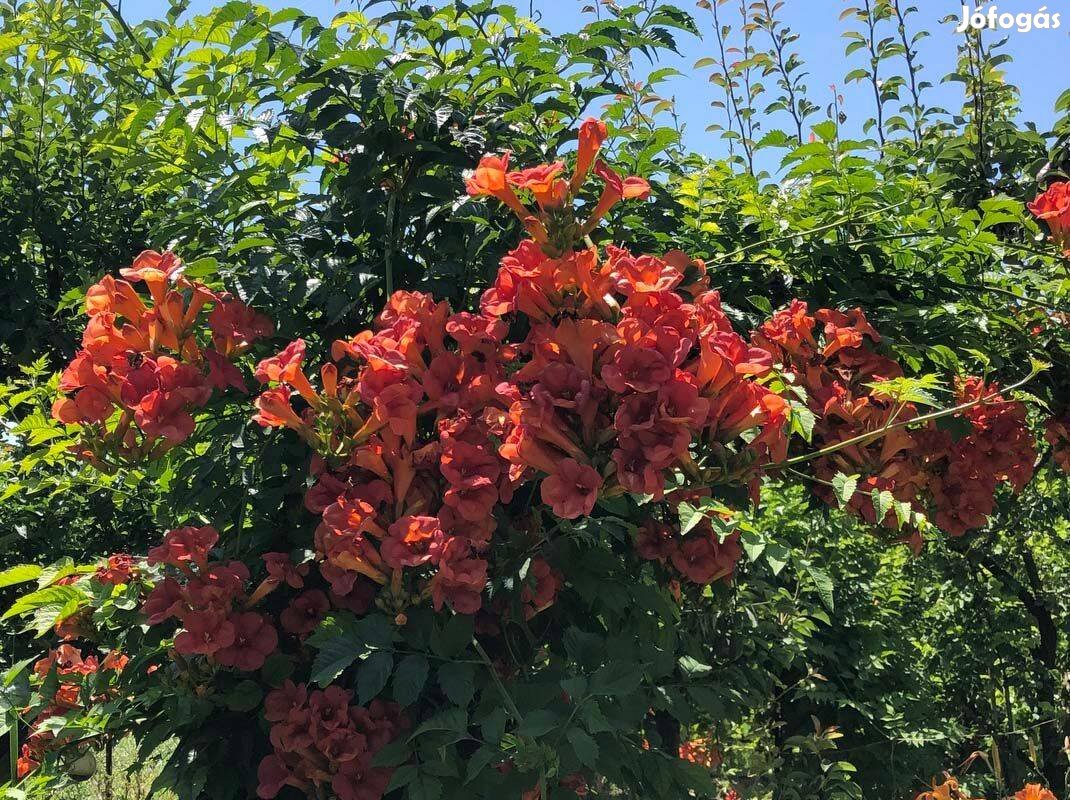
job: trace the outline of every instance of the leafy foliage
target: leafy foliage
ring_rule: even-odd
[[[351,687],[355,703],[395,702],[408,708],[415,726],[375,755],[375,768],[393,769],[388,797],[521,796],[537,773],[543,798],[574,795],[562,779],[583,772],[598,796],[632,785],[660,798],[715,794],[786,798],[908,797],[963,762],[969,789],[1001,797],[1030,780],[1065,793],[1067,717],[1067,488],[1061,431],[1070,376],[1066,254],[1043,240],[1056,229],[1028,213],[1025,201],[1066,174],[1066,115],[1048,135],[1018,121],[1017,90],[1001,78],[1006,57],[986,33],[967,32],[951,82],[963,86],[964,106],[951,112],[928,105],[916,9],[897,0],[856,3],[844,11],[849,81],[872,87],[872,120],[852,139],[835,91],[827,104],[805,86],[805,44],[779,19],[780,3],[699,2],[697,21],[661,2],[606,7],[581,31],[552,36],[511,8],[488,3],[370,4],[322,22],[301,12],[232,1],[196,18],[179,13],[130,27],[109,4],[9,4],[0,9],[4,143],[0,147],[0,370],[0,476],[0,592],[26,629],[5,648],[0,708],[19,736],[71,678],[24,663],[58,622],[86,627],[133,659],[118,676],[102,669],[80,683],[83,702],[44,727],[76,744],[53,754],[53,774],[31,773],[15,791],[52,796],[65,775],[77,775],[84,752],[131,731],[142,753],[172,753],[154,788],[186,798],[247,796],[266,746],[263,696],[289,679]],[[736,329],[748,330],[795,297],[830,309],[862,305],[907,375],[866,387],[892,405],[950,406],[951,375],[973,374],[1008,385],[1033,376],[1013,397],[1028,404],[1033,434],[1050,433],[1024,493],[999,492],[988,524],[954,540],[930,534],[920,557],[888,545],[854,515],[925,530],[932,523],[890,492],[865,487],[866,469],[841,469],[807,490],[768,480],[760,509],[724,519],[723,506],[694,497],[676,509],[683,533],[708,525],[739,538],[741,557],[733,582],[673,591],[650,564],[621,560],[649,498],[603,499],[591,519],[557,524],[549,557],[568,566],[568,596],[488,647],[470,618],[413,606],[400,626],[393,608],[335,612],[294,652],[273,654],[251,677],[197,661],[172,670],[171,641],[137,612],[139,589],[99,583],[100,555],[142,551],[180,524],[218,526],[226,557],[251,562],[270,547],[309,559],[308,458],[300,441],[263,434],[236,398],[206,404],[190,441],[161,459],[100,472],[72,457],[73,432],[50,418],[58,367],[72,356],[83,293],[91,283],[147,246],[181,252],[188,278],[234,294],[277,320],[280,342],[302,333],[317,360],[335,340],[367,326],[394,289],[420,289],[470,309],[522,227],[462,194],[463,177],[486,152],[511,151],[517,165],[572,157],[575,123],[595,107],[609,125],[611,162],[652,180],[653,202],[617,206],[595,238],[658,254],[676,248],[704,261]],[[710,132],[724,135],[732,153],[722,162],[683,152],[672,104],[660,91],[672,71],[644,65],[702,27],[712,54],[697,63],[719,91]],[[801,395],[791,399],[793,435],[812,442],[818,419]],[[529,579],[530,560],[519,552],[494,592],[514,592]],[[956,443],[971,435],[961,414],[933,422]]]

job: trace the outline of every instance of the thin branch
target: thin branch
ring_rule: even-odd
[[[989,395],[978,398],[951,408],[943,409],[883,427],[878,430],[865,433],[820,449],[812,453],[803,454],[771,466],[767,469],[782,469],[801,464],[855,445],[864,444],[882,438],[892,431],[952,416],[974,407],[987,403],[1026,384],[1039,373],[1040,369],[1032,369],[1028,375],[1015,383]]]
[[[489,656],[479,641],[474,636],[472,642],[473,646],[488,669],[493,680],[507,708],[518,724],[522,723],[523,717],[516,704],[501,680],[496,668]]]
[[[775,243],[787,241],[840,227],[849,222],[885,213],[908,203],[911,199],[906,199],[896,203],[878,208],[861,214],[842,217],[832,222],[813,228],[804,230],[791,234],[764,240],[750,244],[720,256],[718,260],[722,261],[745,253],[757,248]]]

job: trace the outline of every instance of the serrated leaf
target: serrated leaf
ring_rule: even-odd
[[[49,586],[18,598],[0,619],[6,619],[16,616],[23,615],[44,608],[55,608],[56,615],[73,604],[76,608],[88,601],[87,595],[77,587],[66,585],[61,586]]]
[[[838,472],[832,479],[833,488],[838,502],[841,509],[847,506],[853,497],[857,488],[859,475],[847,475]]]
[[[485,740],[493,744],[497,744],[502,738],[506,726],[507,718],[507,713],[504,708],[498,707],[485,717],[480,724],[481,731]]]
[[[772,570],[774,575],[778,575],[786,565],[790,557],[790,550],[785,546],[778,543],[770,543],[766,545],[765,556],[767,562]]]
[[[911,523],[914,515],[913,508],[909,502],[896,500],[893,505],[894,510],[897,522],[897,529],[901,529]]]
[[[379,651],[374,652],[361,662],[357,669],[357,690],[360,704],[365,705],[377,696],[385,687],[393,670],[394,661],[392,653]]]
[[[566,738],[572,746],[574,752],[581,763],[590,768],[595,767],[599,754],[599,749],[597,744],[591,736],[580,728],[572,727],[566,733]]]
[[[740,538],[740,542],[750,562],[756,562],[766,547],[766,540],[756,531],[750,529],[746,529],[741,532]]]
[[[517,735],[523,737],[537,737],[542,736],[556,728],[561,720],[558,714],[544,709],[539,709],[526,713],[517,729]]]
[[[341,672],[367,653],[370,649],[361,634],[357,621],[352,615],[341,614],[327,616],[307,640],[307,644],[318,651],[313,662],[310,680],[324,686],[336,679]]]
[[[0,572],[0,588],[2,588],[37,579],[43,570],[40,566],[27,564],[28,565],[18,565],[10,567]]]
[[[376,753],[372,761],[372,766],[377,767],[397,767],[409,760],[412,755],[412,746],[404,739],[396,739],[383,747]]]
[[[395,769],[386,790],[388,794],[393,790],[402,788],[408,785],[417,776],[418,770],[415,765],[408,764]]]
[[[440,731],[452,731],[462,735],[467,731],[468,723],[468,717],[465,709],[454,707],[438,713],[420,725],[408,740],[412,741],[424,733]]]
[[[263,699],[263,691],[259,684],[251,680],[242,680],[223,697],[227,709],[239,712],[249,712],[258,707]]]
[[[706,514],[701,510],[690,504],[682,501],[678,506],[677,510],[679,518],[681,535],[685,535],[693,529],[706,518]]]
[[[895,499],[890,491],[873,489],[871,493],[871,497],[875,513],[875,517],[877,524],[881,524],[892,507]]]
[[[483,746],[472,755],[467,761],[465,783],[467,784],[476,778],[483,770],[488,765],[500,757],[502,752],[496,748]]]
[[[817,567],[811,566],[806,569],[808,573],[813,580],[819,596],[824,604],[830,612],[835,612],[833,591],[834,585],[830,576],[823,570]]]
[[[629,694],[638,688],[642,679],[642,673],[639,667],[633,664],[617,661],[599,668],[591,677],[589,688],[590,694],[611,696]]]
[[[438,778],[428,775],[418,775],[413,781],[408,784],[407,788],[409,800],[437,800],[441,797],[443,789],[442,783]]]
[[[425,684],[429,671],[429,663],[426,657],[420,654],[409,654],[402,659],[394,673],[392,681],[392,689],[394,700],[402,706],[408,706],[416,701]]]
[[[474,620],[472,616],[456,614],[449,618],[443,628],[437,629],[432,637],[432,649],[436,655],[446,658],[454,658],[460,655],[471,643],[474,633]]]
[[[682,656],[678,661],[679,666],[684,673],[690,677],[700,676],[711,672],[713,668],[709,665],[701,662],[690,656]]]
[[[461,707],[467,707],[471,701],[474,693],[474,667],[470,664],[458,662],[448,662],[439,667],[437,676],[439,684],[450,701]]]

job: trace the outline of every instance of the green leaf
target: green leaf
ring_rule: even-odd
[[[501,740],[504,734],[507,720],[507,713],[503,707],[497,707],[488,714],[482,721],[480,725],[481,731],[485,740],[493,744],[498,744]]]
[[[392,689],[394,700],[402,706],[408,706],[416,701],[425,684],[429,671],[429,663],[426,657],[420,654],[409,654],[402,659],[394,673],[392,681]]]
[[[474,617],[456,614],[448,619],[444,627],[436,630],[432,637],[432,649],[436,655],[446,658],[455,658],[465,651],[471,642],[474,634]]]
[[[384,58],[390,55],[390,52],[382,48],[363,46],[359,48],[347,49],[328,59],[325,66],[331,68],[344,67],[352,67],[358,69],[371,70]]]
[[[450,701],[461,707],[467,707],[471,701],[474,693],[474,667],[470,664],[458,662],[447,662],[438,669],[438,680],[439,684]]]
[[[250,680],[243,680],[227,693],[223,698],[227,708],[234,711],[243,712],[250,712],[259,706],[263,698],[263,691],[257,682]]]
[[[695,707],[704,711],[715,717],[720,717],[724,715],[725,711],[725,704],[721,694],[715,690],[704,686],[692,686],[687,688],[688,695]]]
[[[598,669],[591,677],[589,690],[592,695],[605,695],[609,696],[630,694],[638,688],[642,679],[642,672],[638,666],[625,662],[613,662]]]
[[[747,300],[759,310],[770,316],[773,312],[772,304],[767,297],[760,295],[748,295]],[[769,143],[765,141],[770,137],[767,135],[763,141],[768,144]]]
[[[372,763],[373,767],[395,767],[403,764],[411,758],[412,752],[412,747],[405,739],[396,739],[383,747],[374,757]]]
[[[523,737],[538,737],[544,735],[557,727],[560,721],[559,715],[548,710],[538,709],[525,714],[523,720],[517,729],[517,735]]]
[[[790,426],[792,431],[799,434],[807,442],[811,441],[813,432],[816,422],[816,416],[805,404],[801,403],[792,402],[789,404],[791,421]]]
[[[710,770],[704,766],[681,759],[676,759],[671,762],[672,767],[675,771],[677,780],[689,793],[693,792],[700,797],[708,797],[712,795],[714,789],[712,776]]]
[[[601,637],[582,630],[575,626],[571,626],[564,631],[563,642],[566,650],[570,656],[581,664],[593,667],[601,662],[604,649],[604,643]]]
[[[917,377],[901,377],[868,383],[865,385],[870,388],[872,396],[890,399],[897,403],[911,403],[920,405],[937,406],[939,402],[932,392],[944,390],[938,376],[931,374],[927,374]]]
[[[678,661],[679,666],[684,673],[690,677],[700,676],[711,672],[713,668],[709,665],[701,662],[690,656],[681,656]]]
[[[312,665],[310,680],[324,686],[336,679],[341,672],[369,651],[367,644],[362,636],[356,619],[350,614],[341,614],[327,616],[308,639],[307,644],[318,651]]]
[[[472,755],[467,761],[465,784],[469,783],[477,777],[487,765],[501,757],[501,751],[496,748],[483,746]]]
[[[680,532],[683,536],[693,529],[706,518],[706,514],[701,510],[685,502],[681,502],[677,508],[680,524]]]
[[[834,492],[841,509],[847,506],[850,501],[853,497],[857,488],[859,475],[847,475],[837,472],[832,481]]]
[[[261,675],[266,683],[270,686],[278,686],[284,681],[292,675],[294,668],[293,660],[289,657],[282,653],[276,652],[267,658],[264,664],[261,668]]]
[[[74,575],[91,573],[96,570],[96,565],[77,565],[70,557],[65,557],[44,568],[38,577],[38,588],[44,588],[51,585],[64,578]]]
[[[574,699],[586,697],[588,682],[586,676],[578,675],[560,681],[561,688],[567,693],[569,697]]]
[[[229,255],[236,255],[246,250],[261,247],[269,247],[275,244],[274,240],[269,237],[247,237],[242,239],[229,249]]]
[[[13,716],[11,712],[17,712],[29,704],[31,697],[31,689],[27,667],[37,659],[29,658],[14,665],[6,671],[0,684],[0,735],[4,734],[9,728]]]
[[[835,612],[834,604],[833,591],[834,585],[830,576],[823,570],[813,566],[809,566],[806,571],[814,581],[819,597],[830,612]]]
[[[784,545],[777,543],[768,543],[765,550],[765,557],[767,562],[772,570],[774,575],[779,575],[790,559],[790,550]]]
[[[57,615],[62,611],[73,606],[72,612],[88,601],[87,595],[77,587],[66,585],[61,586],[51,586],[41,589],[19,598],[0,619],[6,619],[43,609],[53,611]]]
[[[897,529],[901,529],[911,523],[915,515],[913,508],[909,501],[904,501],[896,500],[893,505],[894,510],[897,522]]]
[[[415,765],[409,764],[396,768],[386,789],[387,794],[396,789],[399,789],[406,786],[417,777],[418,769]]]
[[[393,654],[388,652],[381,651],[374,652],[361,662],[357,669],[357,688],[360,705],[365,705],[377,696],[385,687],[390,678],[394,664]]]
[[[566,733],[566,737],[580,762],[590,768],[595,768],[599,753],[598,745],[591,736],[580,728],[572,727]]]
[[[443,787],[442,783],[438,778],[428,775],[419,775],[407,785],[409,800],[437,800],[442,796]]]
[[[871,493],[871,497],[875,514],[875,518],[878,525],[882,523],[894,503],[894,497],[890,491],[873,489]]]
[[[740,542],[750,562],[756,562],[766,547],[766,541],[762,535],[756,531],[748,528],[741,531],[740,538]]]
[[[466,710],[462,708],[454,707],[438,713],[419,726],[409,738],[410,742],[422,735],[429,732],[450,731],[460,734],[466,734],[468,725],[468,718]]]
[[[40,566],[26,564],[28,565],[18,565],[10,567],[0,572],[0,588],[1,588],[37,579],[43,570]]]

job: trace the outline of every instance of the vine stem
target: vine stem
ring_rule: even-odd
[[[1064,313],[1070,313],[1070,310],[1037,298],[1018,294],[1012,291],[999,287],[988,285],[981,285],[961,283],[952,281],[948,281],[951,286],[985,292],[995,293],[1015,299],[1025,303]]]
[[[795,457],[771,466],[770,469],[784,469],[810,461],[857,444],[864,444],[883,437],[894,430],[947,417],[986,403],[998,397],[1005,392],[1010,392],[1023,386],[1035,377],[1041,370],[1035,367],[1028,375],[1015,383],[989,395],[949,408],[936,411],[890,425],[885,426],[878,430],[865,433],[823,448],[817,451]]]
[[[507,708],[518,724],[522,723],[523,717],[515,702],[502,682],[492,661],[480,642],[474,636],[472,642],[473,646],[488,669],[493,680]]]
[[[912,197],[896,203],[856,215],[844,217],[827,224],[797,232],[792,234],[759,241],[730,252],[718,257],[719,262],[745,253],[757,248],[780,242],[787,241],[840,227],[846,223],[884,213],[895,209],[911,201]]]
[[[19,754],[18,731],[19,719],[16,711],[13,708],[10,713],[10,726],[8,735],[9,741],[9,758],[10,780],[13,786],[18,780],[18,760]]]
[[[500,694],[507,709],[519,726],[523,724],[523,716],[501,679],[491,659],[477,638],[473,637],[472,644],[487,668]],[[541,766],[538,785],[540,792],[539,797],[547,798],[546,783],[546,769]]]
[[[386,227],[387,239],[385,243],[384,259],[385,265],[385,284],[387,300],[393,295],[393,268],[392,259],[394,243],[393,239],[395,234],[394,230],[397,198],[397,189],[390,193],[387,204],[386,217]]]

